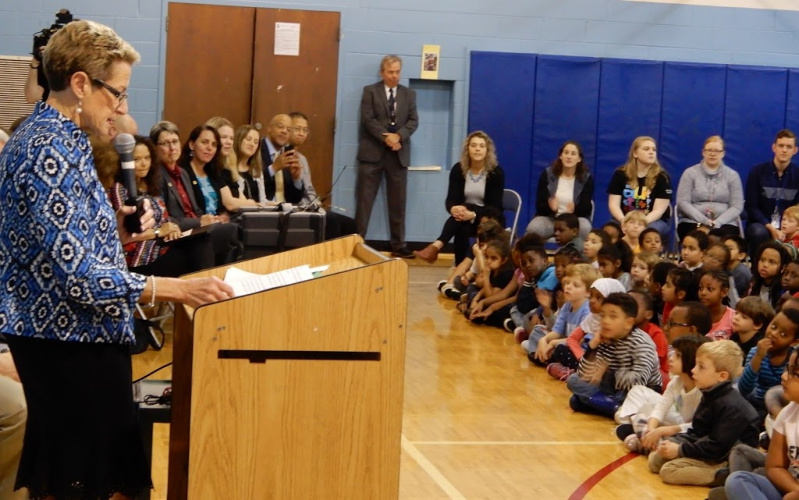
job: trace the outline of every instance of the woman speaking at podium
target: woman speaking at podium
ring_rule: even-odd
[[[141,276],[127,271],[120,241],[132,237],[121,228],[96,174],[87,132],[108,138],[114,117],[127,112],[127,93],[132,67],[140,55],[110,28],[88,21],[73,21],[53,35],[44,52],[44,71],[52,90],[46,102],[37,103],[31,117],[19,127],[0,155],[0,333],[6,335],[28,403],[28,420],[16,488],[28,487],[31,498],[130,498],[152,486],[133,406],[129,345],[133,340],[132,317],[136,302],[179,301],[195,307],[232,296],[232,289],[215,278],[184,280]]]

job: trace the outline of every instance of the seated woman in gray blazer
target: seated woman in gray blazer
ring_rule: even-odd
[[[582,149],[578,142],[569,139],[560,147],[558,157],[553,164],[542,172],[538,184],[536,199],[536,214],[526,228],[526,233],[533,233],[544,239],[550,238],[554,233],[554,217],[563,213],[574,213],[579,219],[580,228],[579,235],[581,239],[585,240],[592,228],[591,218],[592,202],[594,191],[594,181],[585,164]]]
[[[442,247],[454,237],[455,265],[459,264],[469,253],[469,238],[475,235],[481,217],[487,211],[502,215],[502,202],[505,185],[504,172],[498,164],[495,147],[492,140],[485,132],[477,131],[469,134],[463,145],[461,160],[452,167],[450,174],[448,192],[445,204],[450,215],[446,221],[438,239],[421,250],[413,252],[417,257],[430,263],[435,262]]]

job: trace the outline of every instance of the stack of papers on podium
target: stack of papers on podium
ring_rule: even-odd
[[[289,285],[312,279],[314,278],[313,270],[307,265],[297,267],[288,269],[281,271],[268,274],[257,274],[244,271],[234,267],[229,268],[225,276],[224,281],[232,287],[236,296],[242,296],[282,286]]]

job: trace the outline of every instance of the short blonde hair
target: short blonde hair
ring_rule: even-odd
[[[402,66],[402,60],[400,56],[394,54],[390,54],[383,57],[381,61],[380,68],[381,72],[389,65],[399,61],[401,68]]]
[[[576,277],[582,280],[588,290],[596,280],[602,277],[598,270],[592,265],[583,263],[569,264],[566,268],[564,277]]]
[[[110,78],[111,66],[118,62],[125,62],[132,65],[140,61],[140,55],[131,45],[116,34],[113,29],[93,21],[81,20],[69,23],[52,36],[45,49],[43,56],[43,69],[50,89],[57,92],[66,89],[73,74],[83,70],[91,79],[106,80]]]
[[[743,353],[738,344],[730,340],[720,340],[722,341],[709,342],[701,345],[697,351],[696,356],[703,356],[709,359],[713,364],[717,372],[725,371],[729,373],[731,379],[737,377],[742,369],[743,359]]]
[[[709,143],[713,142],[717,142],[721,143],[723,149],[725,145],[724,141],[721,136],[717,135],[716,135],[708,137],[705,141],[704,144],[705,148]]]
[[[799,222],[799,205],[795,205],[789,207],[784,210],[783,214],[783,218],[787,218],[788,217],[793,219],[797,222]]]
[[[623,225],[631,221],[641,222],[645,227],[647,223],[646,218],[646,214],[642,211],[637,210],[626,213],[622,220],[622,225]]]
[[[633,260],[639,259],[647,265],[649,271],[651,272],[655,265],[661,261],[660,257],[654,253],[644,251],[634,256]]]

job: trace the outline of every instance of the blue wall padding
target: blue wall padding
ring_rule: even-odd
[[[575,139],[583,146],[585,158],[591,168],[596,155],[595,142],[597,123],[597,110],[599,98],[600,60],[596,58],[560,57],[539,55],[535,91],[535,114],[533,118],[532,155],[532,165],[531,182],[526,191],[527,218],[528,222],[535,213],[535,198],[537,185],[540,173],[556,159],[560,147],[566,139]]]
[[[776,133],[785,126],[799,133],[799,70],[782,68],[551,56],[522,54],[471,52],[469,130],[484,129],[497,141],[500,162],[508,172],[508,186],[522,193],[524,204],[520,225],[523,229],[534,213],[536,184],[541,171],[555,159],[559,146],[567,139],[578,139],[585,151],[585,158],[596,178],[595,200],[596,206],[595,225],[599,226],[609,218],[606,188],[613,170],[625,161],[632,141],[638,135],[650,135],[657,139],[659,161],[670,173],[675,192],[684,169],[699,162],[704,141],[708,136],[720,134],[725,140],[725,162],[739,172],[744,183],[751,166],[772,159],[771,145]]]
[[[649,136],[658,141],[661,122],[661,103],[663,79],[663,63],[654,61],[603,59],[601,66],[598,121],[596,133],[597,141],[597,155],[594,167],[596,185],[594,197],[596,205],[595,221],[600,224],[610,219],[606,190],[614,170],[625,162],[631,142],[638,136]]]
[[[523,208],[530,207],[526,188],[531,182],[531,156],[530,143],[533,135],[534,95],[536,76],[536,55],[486,52],[473,52],[470,64],[470,77],[468,131],[483,130],[495,141],[498,160],[506,175],[506,187],[517,190],[523,198]],[[521,234],[526,226],[526,214],[523,210],[520,220]]]
[[[721,65],[708,65],[667,62],[664,68],[663,94],[661,115],[662,119],[659,147],[659,161],[669,173],[673,184],[675,197],[680,177],[685,169],[701,161],[701,152],[705,139],[714,135],[721,135],[724,128],[724,107],[725,103],[726,67]]]
[[[787,96],[786,114],[785,127],[795,132],[799,132],[799,69],[789,69]]]
[[[784,68],[755,67],[747,66],[728,66],[727,73],[724,133],[725,141],[725,162],[733,166],[741,173],[742,181],[746,183],[746,173],[754,165],[774,158],[770,147],[776,133],[784,127],[787,98],[788,71]]]

